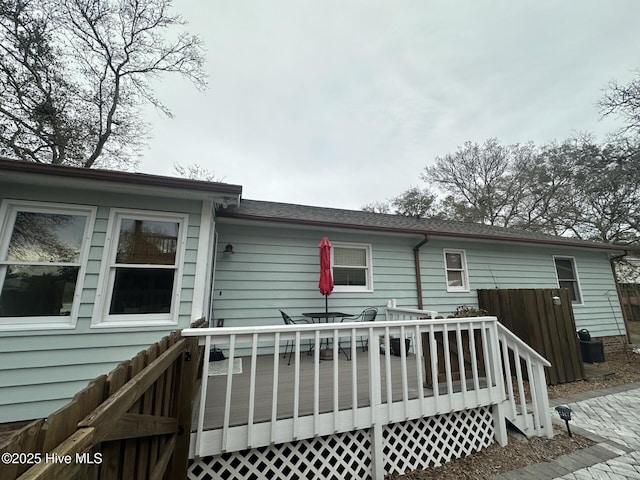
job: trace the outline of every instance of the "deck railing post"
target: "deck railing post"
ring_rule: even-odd
[[[200,397],[198,417],[196,436],[195,452],[198,457],[202,456],[202,437],[204,429],[204,422],[206,401],[207,397],[208,376],[211,342],[211,336],[206,334],[203,358],[203,368]]]
[[[373,327],[369,327],[369,344],[368,355],[370,367],[369,386],[369,391],[371,407],[371,422],[370,435],[372,462],[372,479],[379,480],[384,479],[384,462],[382,425],[377,417],[377,413],[382,402],[381,383],[380,350],[379,335]]]
[[[486,370],[491,369],[492,373],[492,379],[495,383],[496,395],[499,397],[493,399],[498,401],[492,407],[494,431],[496,440],[499,445],[504,446],[507,444],[507,436],[505,410],[504,402],[506,402],[505,385],[504,387],[505,378],[502,369],[497,324],[497,318],[494,317],[488,325],[489,341],[490,348],[489,349],[490,365],[486,366]]]

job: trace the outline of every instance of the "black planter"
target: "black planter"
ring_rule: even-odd
[[[400,343],[400,338],[391,338],[390,341],[390,345],[392,353],[395,356],[401,356]],[[405,353],[408,353],[410,348],[410,340],[409,338],[405,338]]]

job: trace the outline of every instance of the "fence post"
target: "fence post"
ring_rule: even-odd
[[[179,430],[177,436],[177,441],[173,457],[167,469],[168,474],[166,478],[186,478],[189,458],[189,452],[193,406],[194,401],[196,380],[198,368],[198,337],[191,337],[186,339],[186,348],[180,363],[179,380],[175,382],[174,398],[177,398],[176,413]]]

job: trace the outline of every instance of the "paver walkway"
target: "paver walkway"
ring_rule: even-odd
[[[570,423],[572,432],[591,438],[596,445],[560,457],[552,461],[533,465],[496,476],[493,480],[522,479],[605,480],[640,480],[640,382],[639,382],[550,401],[553,418],[559,419],[554,407],[558,405],[568,405],[572,410],[572,419]]]

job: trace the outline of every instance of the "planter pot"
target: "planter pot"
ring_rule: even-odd
[[[401,356],[400,343],[400,338],[391,338],[390,341],[390,347],[393,355],[396,356]],[[410,348],[410,339],[406,338],[404,342],[405,346],[405,353],[408,353]]]
[[[331,349],[326,348],[321,350],[320,351],[320,359],[323,360],[333,360],[333,350]]]

